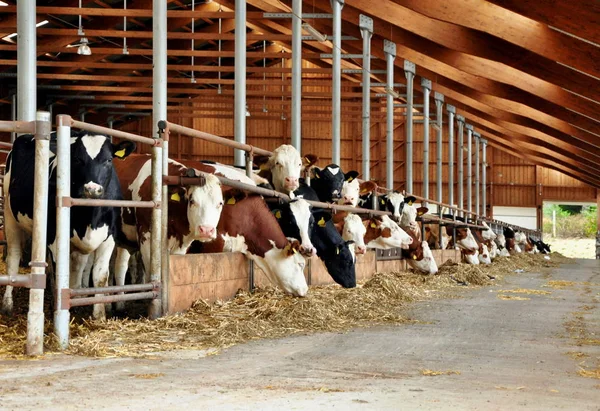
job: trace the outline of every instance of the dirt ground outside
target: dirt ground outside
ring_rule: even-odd
[[[544,241],[550,245],[553,252],[558,252],[567,257],[583,259],[595,259],[595,239],[565,238],[553,238],[549,235],[544,235]]]

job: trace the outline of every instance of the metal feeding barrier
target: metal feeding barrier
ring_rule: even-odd
[[[162,140],[158,138],[150,138],[78,121],[67,115],[57,115],[57,126],[57,229],[56,294],[55,331],[61,348],[67,348],[69,340],[70,307],[114,302],[150,299],[149,316],[155,318],[161,315],[161,273],[161,219],[162,169],[163,159]],[[120,286],[94,287],[79,289],[69,289],[70,265],[70,213],[73,206],[139,207],[152,209],[151,226],[151,265],[144,269],[149,270],[151,282],[147,284],[136,284]],[[152,201],[136,201],[72,198],[70,190],[71,184],[71,152],[70,147],[71,127],[153,146],[151,165],[152,169]]]

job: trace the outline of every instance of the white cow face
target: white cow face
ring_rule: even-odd
[[[515,243],[521,245],[523,245],[527,243],[527,239],[525,233],[521,232],[516,232],[515,235]]]
[[[486,244],[482,244],[482,253],[478,256],[480,264],[487,264],[485,265],[491,264],[491,258],[490,253]]]
[[[466,238],[460,239],[462,240],[457,241],[457,245],[461,248],[466,250],[475,251],[479,249],[478,243],[476,241],[470,229],[466,227],[466,234],[467,234]]]
[[[489,248],[490,258],[492,261],[498,256],[499,252],[498,248],[494,240],[491,243],[491,247]]]
[[[387,215],[380,216],[382,221],[379,227],[382,231],[382,235],[374,240],[370,241],[367,245],[368,248],[377,248],[384,249],[397,248],[408,249],[413,240],[403,229]]]
[[[523,252],[520,246],[518,245],[520,244],[515,243],[514,247],[514,251],[517,253],[521,253]]]
[[[292,145],[282,145],[273,151],[273,153],[267,164],[272,174],[272,179],[275,190],[280,192],[289,193],[299,188],[299,180],[302,169],[302,160],[299,152]]]
[[[220,182],[214,175],[205,174],[206,182],[204,186],[190,186],[185,195],[188,202],[187,214],[190,232],[194,233],[195,239],[202,242],[211,241],[216,238],[217,231],[216,228],[220,218],[223,207],[223,196]]]
[[[247,245],[245,241],[245,237],[239,234],[234,237],[229,235],[226,233],[221,235],[224,242],[223,252],[240,252],[246,255],[248,249]]]
[[[502,248],[506,248],[506,240],[504,234],[500,233],[502,234],[498,234],[495,241],[498,245],[498,246]]]
[[[392,214],[395,220],[399,222],[403,214],[404,210],[408,204],[404,204],[405,197],[401,193],[393,192],[387,196],[388,201],[392,208]],[[416,220],[416,208],[414,214]],[[404,226],[403,222],[400,223]]]
[[[510,257],[510,253],[507,248],[502,248],[504,249],[499,250],[498,255],[500,257]]]
[[[312,225],[314,222],[309,203],[303,199],[297,199],[289,204],[290,210],[294,217],[300,234],[302,252],[307,255],[312,256],[316,256],[316,251],[310,239],[310,234],[312,231]]]
[[[355,214],[348,214],[344,220],[344,224],[342,233],[342,237],[344,241],[354,241],[354,249],[356,254],[364,254],[366,251],[366,246],[364,242],[364,238],[366,231],[366,229],[361,218]]]
[[[337,202],[342,205],[349,205],[355,207],[357,206],[359,198],[360,185],[357,179],[353,179],[349,183],[348,181],[344,181],[342,188],[341,194],[341,198]]]
[[[421,245],[423,249],[423,259],[419,261],[411,259],[406,260],[409,265],[414,269],[420,272],[427,274],[438,274],[438,269],[437,264],[434,258],[430,248],[427,242],[423,241]]]
[[[283,249],[278,249],[274,242],[270,240],[273,248],[265,253],[264,261],[271,274],[269,277],[274,278],[278,285],[286,292],[295,296],[304,297],[308,291],[308,286],[304,277],[305,259],[299,251],[300,244],[296,241],[290,238],[291,242]],[[277,273],[276,277],[271,273]]]
[[[481,225],[482,224],[485,228],[486,226],[486,230],[482,230],[482,236],[484,240],[494,240],[497,236],[494,231],[489,228],[485,221],[482,221]]]
[[[473,265],[478,265],[480,264],[478,256],[479,256],[479,252],[477,251],[476,250],[474,254],[470,254],[462,253],[463,255],[463,259],[465,263]]]

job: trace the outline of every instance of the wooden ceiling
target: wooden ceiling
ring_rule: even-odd
[[[346,0],[342,12],[342,34],[350,37],[342,42],[343,53],[361,54],[362,43],[358,22],[360,13],[373,17],[372,70],[385,70],[384,38],[397,44],[395,82],[405,82],[403,65],[405,58],[417,64],[416,103],[422,103],[420,76],[433,81],[433,90],[439,92],[494,146],[537,164],[557,170],[600,189],[600,3],[596,0],[487,0]],[[103,0],[83,0],[83,9],[77,8],[79,0],[49,0],[44,7],[37,6],[38,22],[49,20],[38,31],[38,107],[54,104],[54,110],[76,115],[84,109],[87,121],[103,124],[111,115],[116,122],[131,120],[130,112],[150,113],[151,109],[152,61],[152,0],[129,0],[125,11],[123,1]],[[191,0],[172,0],[168,2],[168,46],[169,104],[175,106],[199,95],[204,101],[233,102],[234,28],[234,0],[196,0],[194,13]],[[282,73],[291,76],[290,66],[282,68],[274,65],[291,56],[291,19],[265,19],[263,12],[291,12],[291,0],[248,0],[247,48],[249,84],[265,84],[255,73]],[[321,59],[321,53],[331,53],[332,42],[303,41],[303,57],[320,68],[305,70],[303,85],[329,85],[330,80],[321,76],[331,74],[331,59]],[[4,95],[0,95],[0,104],[10,105],[10,94],[16,87],[16,37],[0,40],[0,72]],[[344,110],[360,115],[360,74],[343,74],[343,85],[355,88],[342,94]],[[16,0],[4,0],[10,5],[0,8],[0,39],[16,31]],[[315,111],[330,112],[330,95],[326,93],[303,93]],[[80,41],[77,28],[79,14],[93,53],[89,56],[77,55],[77,47],[66,47]],[[303,1],[303,13],[331,13],[329,2]],[[332,35],[331,19],[306,19],[321,32]],[[289,86],[281,92],[267,92],[265,98],[281,104],[281,97],[290,98]],[[248,92],[249,107],[262,107],[264,93]],[[361,68],[361,60],[343,59],[342,68]],[[385,74],[372,74],[374,81],[384,82]],[[374,106],[379,102],[374,95],[384,90],[373,88]],[[128,54],[123,53],[123,37],[127,39]],[[316,79],[307,78],[316,72],[320,77]],[[196,82],[190,82],[192,69]],[[268,84],[279,84],[267,78]],[[290,85],[288,77],[282,84]]]

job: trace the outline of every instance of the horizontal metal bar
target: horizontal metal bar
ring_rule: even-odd
[[[302,19],[329,19],[333,18],[333,14],[325,13],[302,13]],[[266,12],[262,14],[264,18],[272,19],[285,18],[291,18],[293,13],[280,13]]]
[[[356,54],[342,53],[341,56],[342,59],[362,59],[364,55],[360,54]],[[320,58],[324,59],[329,58],[333,58],[333,54],[329,53],[322,53],[321,55],[320,53]],[[371,59],[377,59],[377,57],[375,56],[371,56]]]
[[[35,121],[0,121],[0,132],[9,132],[24,133],[28,133],[32,134],[35,133]]]
[[[171,131],[188,136],[228,146],[234,148],[260,155],[272,156],[272,152],[265,150],[246,144],[244,144],[231,140],[211,134],[199,131],[173,123],[166,121],[161,121],[159,124],[159,128],[171,132]]]
[[[13,144],[14,143],[4,142],[0,142],[0,145],[1,147],[5,147],[12,148]]]
[[[386,83],[371,83],[371,86],[374,87],[386,87],[389,85]],[[402,83],[394,83],[393,86],[396,87],[406,87],[406,85]],[[362,87],[362,81],[360,84],[361,84]]]
[[[67,300],[63,299],[63,309],[68,309],[71,307],[84,306],[96,304],[117,302],[124,301],[129,301],[149,299],[154,299],[158,298],[160,293],[157,291],[146,292],[125,294],[116,294],[100,296],[78,298]],[[69,307],[64,308],[65,304]]]
[[[94,132],[132,141],[140,143],[147,144],[151,146],[161,146],[163,140],[146,137],[105,127],[95,125],[80,121],[75,120],[71,118],[71,126],[77,128],[88,131]]]
[[[343,69],[341,70],[343,74],[359,74],[363,72],[363,69]],[[385,74],[386,72],[386,70],[381,69],[374,69],[369,71],[370,74]]]
[[[0,285],[4,286],[9,285],[15,287],[20,287],[36,289],[44,289],[46,284],[46,274],[17,274],[15,275],[0,275]]]
[[[113,200],[105,199],[86,199],[66,197],[57,198],[57,206],[62,207],[87,206],[95,206],[118,207],[152,208],[160,208],[160,202],[148,201]]]
[[[108,294],[124,292],[130,292],[151,291],[160,289],[160,283],[149,283],[147,284],[135,284],[119,286],[113,286],[90,288],[70,289],[70,297],[76,297],[85,295],[100,294]]]

